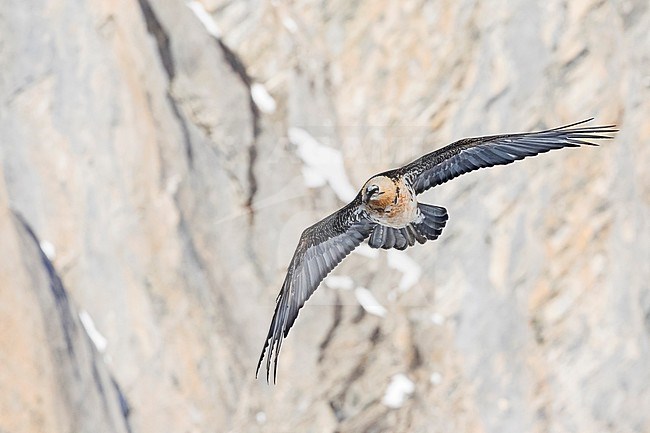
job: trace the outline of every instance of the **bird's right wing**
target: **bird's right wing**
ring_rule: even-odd
[[[463,139],[428,154],[397,170],[401,174],[405,175],[418,194],[434,186],[441,184],[465,173],[485,167],[508,164],[526,157],[565,147],[578,147],[582,145],[596,145],[589,140],[608,139],[614,138],[609,135],[617,132],[614,125],[586,127],[574,127],[593,120],[589,119],[573,124],[538,132],[488,136]]]
[[[274,382],[276,377],[278,357],[282,341],[286,337],[296,318],[299,310],[315,290],[326,275],[369,235],[375,224],[368,219],[364,211],[360,209],[361,198],[359,194],[350,204],[308,228],[303,232],[291,262],[281,290],[277,298],[275,311],[256,370],[256,378],[268,347],[268,355],[266,365],[268,382],[271,366],[271,357],[274,364],[273,372]]]

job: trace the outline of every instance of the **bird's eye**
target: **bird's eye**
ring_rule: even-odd
[[[368,198],[369,197],[371,197],[379,192],[379,187],[376,185],[369,185],[366,190]]]

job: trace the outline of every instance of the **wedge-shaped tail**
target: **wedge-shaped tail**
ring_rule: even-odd
[[[417,242],[423,244],[428,240],[436,240],[442,232],[448,218],[447,210],[443,207],[418,203],[419,216],[416,222],[411,223],[402,228],[395,228],[381,225],[377,225],[370,236],[369,241],[370,247],[388,249],[395,248],[399,250],[403,250]]]
[[[417,230],[425,236],[429,240],[434,240],[438,238],[446,224],[448,217],[447,210],[443,207],[419,203],[418,208],[422,217],[421,221],[413,224]]]

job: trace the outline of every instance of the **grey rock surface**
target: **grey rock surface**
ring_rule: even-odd
[[[650,432],[650,26],[648,2],[548,1],[346,1],[318,2],[136,1],[6,0],[0,18],[0,432]],[[337,156],[355,189],[367,178],[462,137],[554,127],[589,117],[620,126],[616,139],[597,148],[567,149],[502,167],[471,173],[427,193],[421,200],[447,207],[451,218],[439,241],[399,254],[353,254],[332,274],[346,278],[351,290],[324,283],[303,309],[283,348],[276,387],[254,379],[254,370],[286,268],[301,230],[343,205],[341,190],[312,175],[291,130],[306,132]],[[383,317],[364,311],[355,295],[362,286],[386,309]],[[405,380],[413,388],[395,395],[393,385]]]

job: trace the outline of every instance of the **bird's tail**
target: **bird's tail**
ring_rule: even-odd
[[[409,224],[402,228],[395,228],[381,225],[377,225],[370,236],[369,242],[369,246],[376,248],[390,249],[395,248],[399,250],[403,250],[417,242],[423,244],[428,240],[435,240],[441,233],[446,223],[448,216],[446,209],[443,207],[418,203],[419,217],[417,221]]]
[[[414,223],[413,224],[417,231],[427,238],[427,240],[434,240],[438,238],[446,224],[448,217],[447,211],[444,207],[419,203],[418,206],[421,216],[421,221]]]

